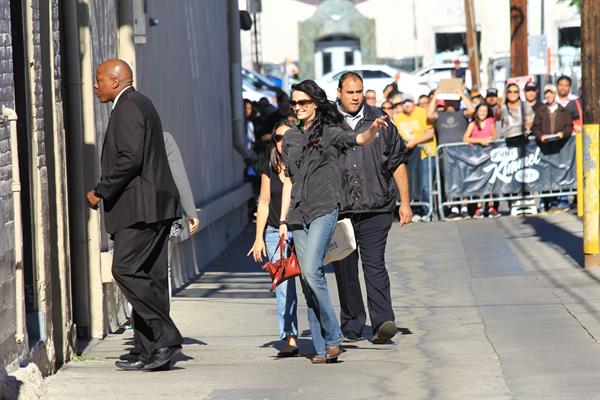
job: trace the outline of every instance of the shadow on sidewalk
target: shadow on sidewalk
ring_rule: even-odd
[[[583,268],[583,244],[581,238],[567,231],[559,226],[539,217],[528,217],[523,220],[523,224],[529,225],[533,227],[541,241],[563,250],[563,254],[568,256],[576,263],[565,263],[583,274],[589,279],[596,283],[600,283],[600,279],[589,271]],[[595,320],[600,322],[600,317],[597,312],[597,308],[591,303],[587,297],[569,284],[561,281],[560,275],[556,275],[547,269],[547,266],[541,264],[539,260],[529,249],[517,240],[512,243],[523,255],[527,256],[529,261],[532,265],[536,272],[543,276],[556,288],[563,291],[567,294],[586,310]]]
[[[274,293],[269,292],[270,281],[268,273],[261,270],[262,263],[257,263],[250,257],[246,256],[253,243],[255,224],[250,224],[243,231],[216,259],[207,266],[205,270],[176,291],[175,296],[187,298],[214,298],[247,299],[274,298]]]
[[[523,223],[529,225],[535,229],[537,235],[543,242],[552,244],[554,246],[563,250],[564,254],[566,254],[570,257],[582,268],[584,267],[583,246],[583,239],[567,231],[559,226],[548,221],[540,217],[531,216],[523,220]]]
[[[174,297],[193,298],[251,299],[259,299],[274,298],[276,294],[269,292],[271,280],[268,273],[262,270],[262,265],[267,262],[266,258],[259,262],[255,262],[252,257],[246,256],[254,241],[255,233],[255,224],[249,224],[237,238],[233,240],[225,250],[198,275],[180,288],[175,292]],[[327,265],[324,270],[328,274],[333,274],[333,265]]]

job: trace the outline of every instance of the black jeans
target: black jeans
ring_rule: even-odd
[[[341,308],[340,317],[342,333],[346,336],[361,336],[365,325],[366,316],[358,274],[358,257],[360,253],[366,287],[369,312],[373,334],[383,322],[395,320],[391,302],[390,287],[390,281],[385,265],[385,250],[388,233],[391,227],[393,219],[392,212],[388,213],[369,213],[353,214],[351,218],[357,242],[357,250],[343,260],[333,263],[336,277]]]

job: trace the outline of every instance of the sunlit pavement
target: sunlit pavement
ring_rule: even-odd
[[[131,338],[131,331],[112,335],[88,348],[79,361],[69,363],[47,381],[49,399],[475,399],[600,399],[600,272],[582,270],[582,222],[569,213],[525,218],[511,217],[468,221],[423,223],[402,227],[395,223],[388,240],[387,260],[399,333],[391,344],[375,345],[366,340],[348,345],[338,364],[312,365],[306,357],[275,359],[278,345],[274,298],[268,291],[268,276],[245,256],[253,237],[252,225],[198,279],[173,298],[172,313],[185,338],[182,355],[172,371],[146,373],[117,371],[113,363]],[[302,355],[308,356],[312,350],[302,293],[298,284]],[[335,305],[338,299],[333,273],[328,274],[329,286]],[[371,338],[370,326],[364,336]]]

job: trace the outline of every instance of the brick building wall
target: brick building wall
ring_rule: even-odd
[[[54,160],[53,145],[46,142],[53,139],[54,132],[46,132],[44,119],[54,110],[56,129],[60,136],[56,141],[59,154],[64,154],[63,102],[61,88],[61,42],[59,0],[51,0],[49,12],[51,17],[51,40],[55,50],[51,56],[55,64],[51,79],[55,92],[55,101],[44,103],[44,95],[48,96],[51,88],[43,85],[43,43],[41,18],[47,18],[48,14],[41,13],[39,0],[31,0],[31,7],[20,10],[30,15],[30,26],[25,22],[26,37],[30,38],[33,45],[26,64],[30,69],[26,75],[31,89],[27,103],[28,113],[21,111],[18,117],[22,120],[27,119],[28,132],[18,132],[27,135],[30,141],[29,152],[30,185],[32,205],[31,213],[35,245],[34,265],[36,269],[37,283],[35,289],[38,295],[38,308],[45,316],[45,328],[43,334],[48,338],[35,354],[31,353],[36,344],[29,341],[30,349],[16,344],[15,284],[14,221],[13,198],[10,187],[12,176],[9,123],[0,123],[0,384],[6,367],[29,353],[45,372],[52,371],[55,359],[53,340],[53,307],[60,309],[59,293],[53,290],[53,283],[60,279],[55,273],[56,269],[56,242],[51,240],[54,224],[49,223],[49,214],[54,211],[51,207],[49,191],[54,183],[54,176],[49,177],[48,161],[55,160],[56,167],[65,170],[65,158]],[[11,30],[11,0],[0,0],[0,104],[15,108],[13,60],[13,36]],[[24,251],[28,252],[31,248],[30,243],[24,243]],[[66,186],[53,190],[66,192]],[[45,107],[53,108],[46,112]]]
[[[3,367],[15,357],[17,350],[15,339],[15,303],[14,280],[14,226],[13,199],[10,185],[12,177],[9,123],[0,123],[0,130],[0,322],[0,374],[2,374]],[[12,57],[10,0],[0,0],[0,104],[14,109],[12,63]]]

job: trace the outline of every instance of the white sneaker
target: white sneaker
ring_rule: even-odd
[[[418,223],[422,221],[422,217],[419,215],[415,215],[417,214],[413,215],[411,222],[414,223]]]

